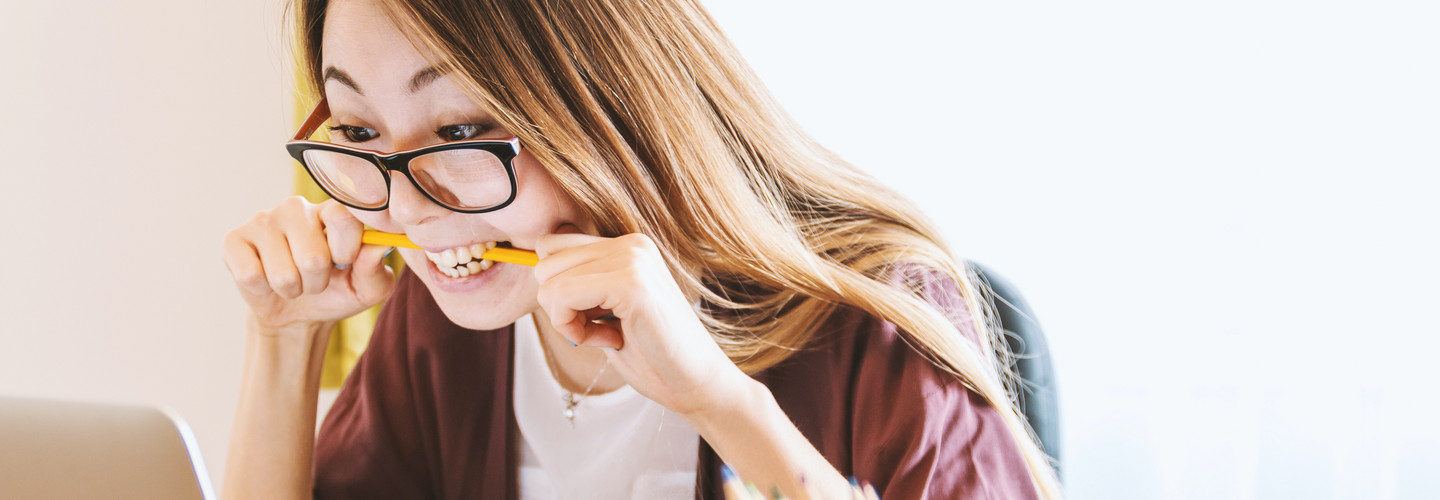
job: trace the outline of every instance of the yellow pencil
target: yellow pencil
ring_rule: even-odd
[[[481,258],[498,262],[503,262],[534,267],[538,262],[538,256],[531,251],[509,248],[496,247],[485,251]],[[409,240],[404,234],[389,233],[375,230],[364,230],[362,237],[362,243],[376,245],[380,245],[418,249],[423,249]]]

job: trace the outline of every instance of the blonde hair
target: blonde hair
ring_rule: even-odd
[[[573,0],[561,7],[541,0],[383,0],[382,4],[395,22],[477,101],[484,103],[608,236],[640,232],[656,241],[683,291],[707,304],[699,313],[715,340],[739,367],[752,374],[781,362],[816,336],[822,323],[848,305],[894,324],[917,350],[995,406],[1025,456],[1034,483],[1045,498],[1061,496],[1054,471],[1016,408],[1007,356],[994,313],[971,268],[958,264],[934,227],[910,202],[812,140],[779,106],[697,0]],[[317,89],[325,0],[299,0],[300,57]],[[917,281],[904,279],[906,268],[928,268],[955,281],[969,315],[925,301]],[[963,338],[965,328],[978,333],[978,345]]]

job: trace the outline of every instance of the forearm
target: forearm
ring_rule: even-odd
[[[753,483],[768,496],[776,487],[787,498],[809,498],[818,493],[820,498],[849,498],[849,483],[798,429],[780,407],[766,386],[748,377],[731,393],[741,396],[715,405],[687,418],[697,431],[715,450],[721,459],[746,481]]]
[[[319,382],[330,325],[317,324],[285,332],[263,331],[252,318],[248,325],[245,357],[240,396],[232,432],[225,477],[223,497],[229,500],[258,499],[306,499],[311,497],[314,438]]]

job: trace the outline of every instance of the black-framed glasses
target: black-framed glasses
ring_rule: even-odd
[[[310,176],[329,196],[343,204],[360,210],[377,211],[388,208],[392,171],[402,173],[428,198],[439,205],[459,213],[481,213],[500,210],[514,201],[518,188],[512,160],[519,154],[519,139],[457,141],[392,153],[386,153],[308,140],[330,115],[327,103],[323,98],[286,146],[288,153],[303,165]]]

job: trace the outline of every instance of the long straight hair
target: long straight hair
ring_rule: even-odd
[[[718,344],[741,369],[752,374],[778,364],[817,336],[824,321],[849,306],[894,324],[916,350],[996,407],[1025,457],[1036,487],[1047,499],[1061,496],[1053,469],[1015,405],[1013,380],[994,310],[972,269],[957,262],[931,222],[910,202],[817,143],[780,107],[697,0],[380,0],[390,18],[467,93],[490,109],[608,237],[637,232],[654,238],[683,291],[707,305],[697,312]],[[326,0],[297,0],[298,54],[316,91],[320,85],[321,42]],[[940,274],[956,283],[962,304],[927,302],[917,268]]]

